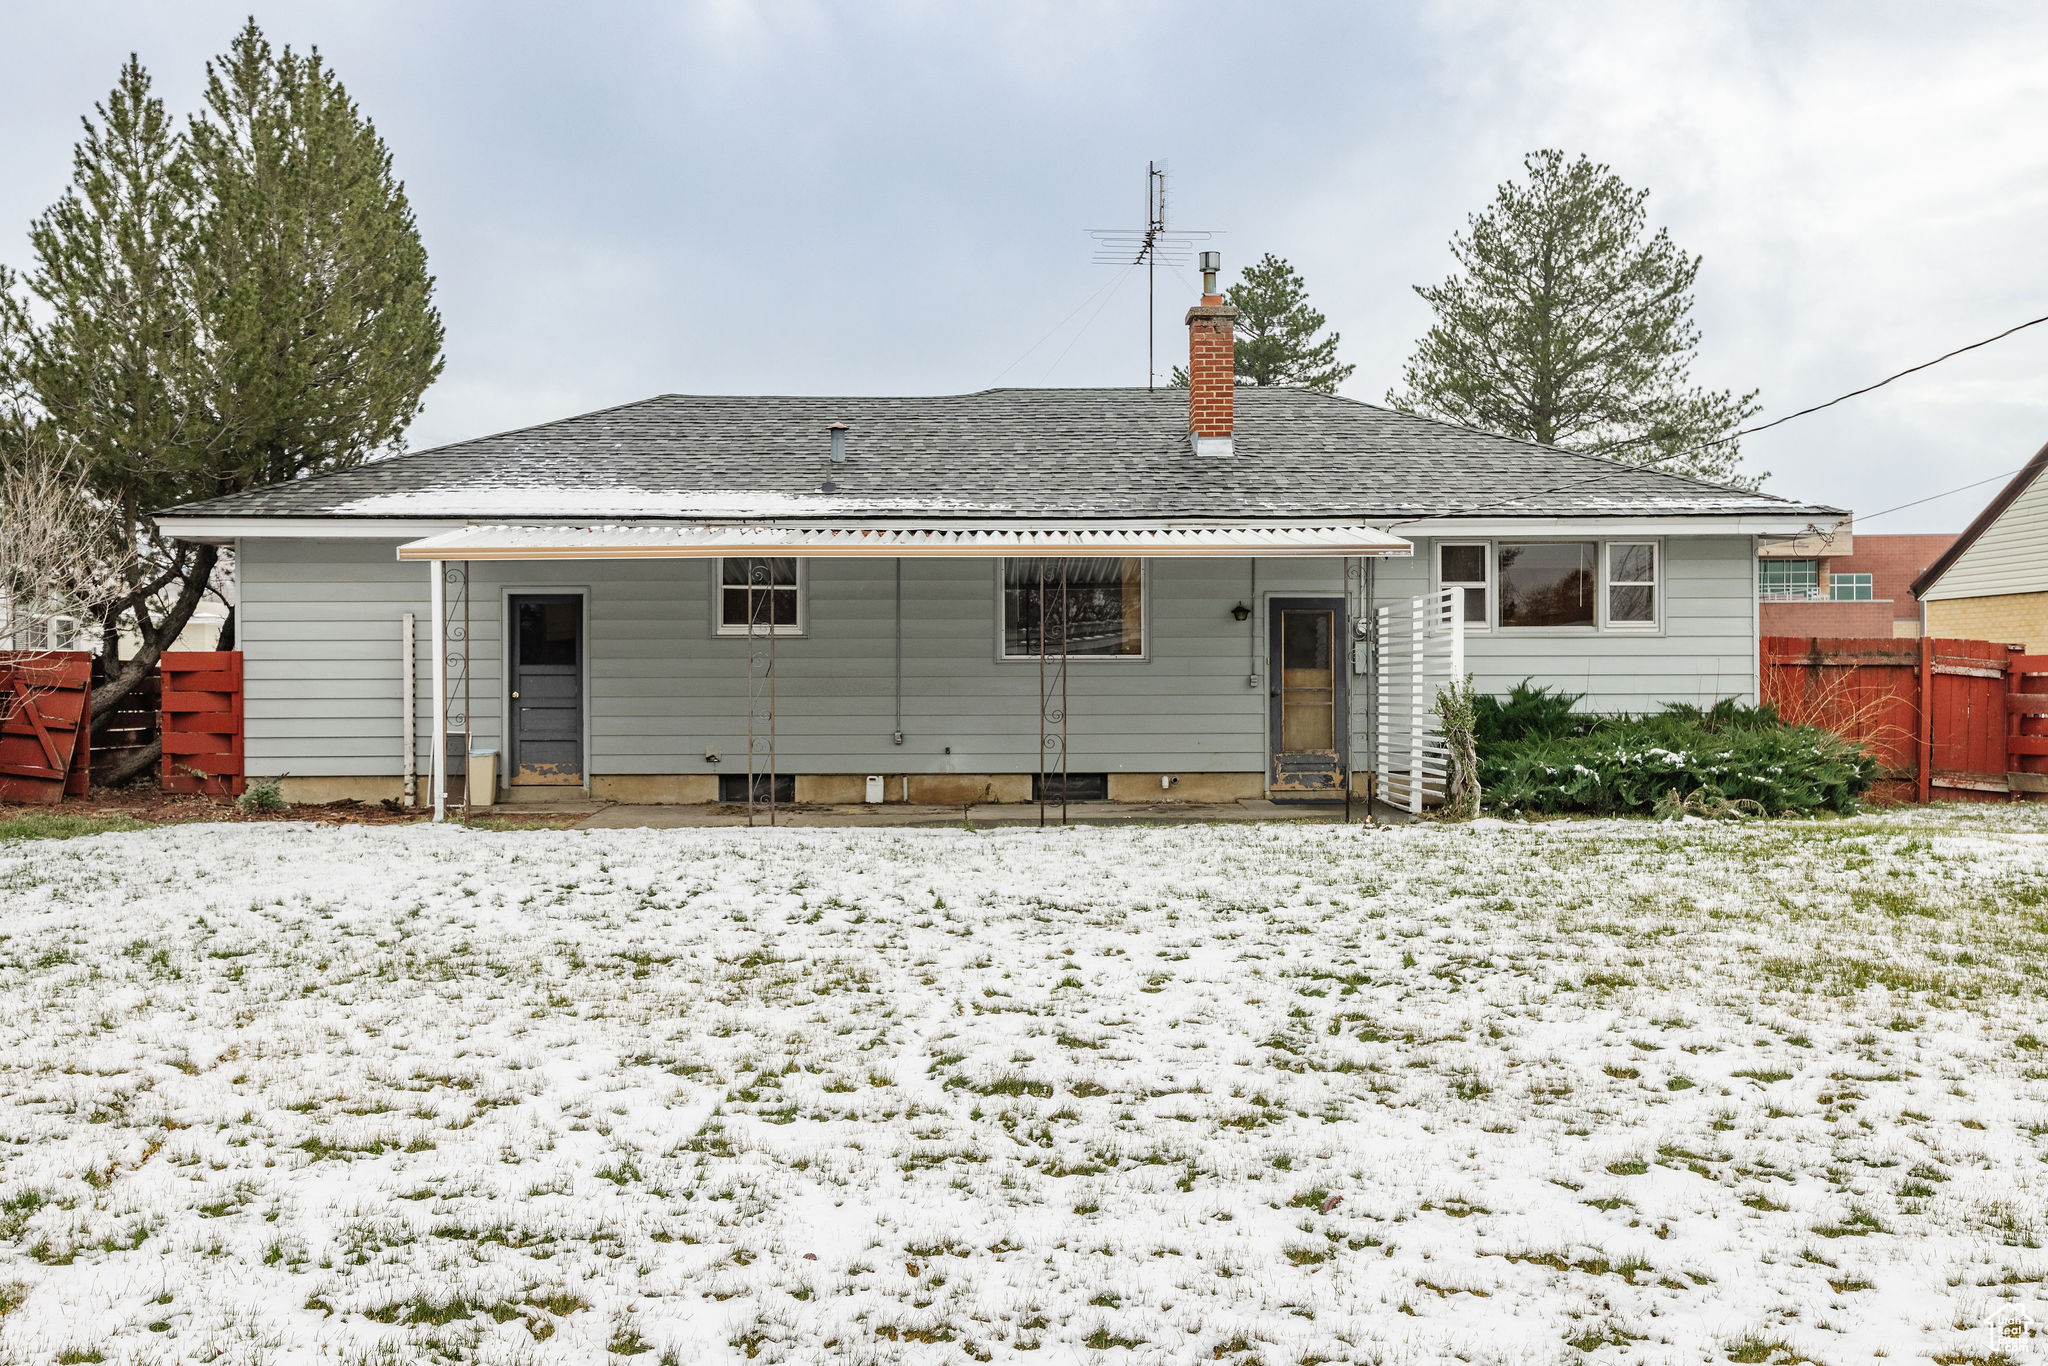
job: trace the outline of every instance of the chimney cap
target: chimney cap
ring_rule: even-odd
[[[843,431],[850,430],[850,424],[843,421],[836,421],[827,425],[827,430],[834,431]]]
[[[1213,251],[1204,251],[1199,254],[1199,269],[1204,272],[1216,272],[1221,270],[1221,252]]]

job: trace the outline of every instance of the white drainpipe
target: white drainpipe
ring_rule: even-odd
[[[402,703],[402,741],[403,805],[409,808],[417,807],[416,735],[416,613],[402,613],[402,654],[400,688]]]

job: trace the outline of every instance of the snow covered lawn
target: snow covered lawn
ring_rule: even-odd
[[[1547,1361],[2033,1360],[2023,1316],[2048,1322],[2048,810],[1962,807],[1834,822],[1680,826],[1612,822],[1373,831],[1324,827],[1025,830],[480,832],[451,828],[181,827],[0,848],[0,1361],[647,1361]]]

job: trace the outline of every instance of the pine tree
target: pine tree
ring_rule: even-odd
[[[1225,292],[1226,301],[1238,309],[1233,371],[1241,384],[1294,387],[1332,393],[1356,368],[1335,359],[1341,333],[1316,338],[1328,320],[1309,305],[1305,282],[1286,260],[1268,253],[1241,273],[1240,280]],[[1185,368],[1176,366],[1171,383],[1183,387],[1188,383]]]
[[[218,552],[212,547],[167,545],[154,536],[147,512],[179,496],[204,425],[199,409],[200,366],[189,274],[191,191],[188,149],[132,54],[74,151],[72,185],[30,228],[37,267],[23,283],[48,312],[48,322],[36,325],[9,274],[0,268],[0,323],[7,333],[0,357],[9,392],[3,444],[16,453],[61,446],[115,522],[107,536],[120,546],[117,582],[97,585],[81,604],[99,617],[110,664],[123,618],[134,622],[145,642],[157,634],[160,595],[168,593],[173,639],[201,598]]]
[[[318,53],[274,52],[252,20],[208,71],[204,113],[190,123],[191,158],[200,208],[193,235],[195,291],[210,364],[208,400],[220,436],[203,472],[223,492],[353,465],[383,450],[395,450],[441,366],[442,325],[431,301],[433,282],[403,186],[395,179],[389,150]]]
[[[1267,252],[1258,263],[1245,269],[1239,282],[1227,292],[1227,301],[1238,309],[1234,373],[1254,385],[1296,387],[1331,393],[1356,367],[1336,361],[1339,333],[1317,340],[1327,318],[1309,305],[1305,283],[1287,261]]]
[[[153,546],[129,594],[110,608],[102,624],[110,641],[122,620],[132,621],[144,645],[93,696],[97,719],[144,679],[199,606],[219,558],[215,546],[162,545],[147,518],[152,509],[356,464],[399,446],[441,364],[442,331],[423,245],[388,149],[317,52],[274,51],[252,20],[208,70],[204,109],[179,136],[134,58],[77,149],[72,187],[33,227],[36,268],[24,282],[48,321],[40,321],[4,278],[0,378],[22,406],[7,429],[45,428],[82,457],[99,492],[125,511],[136,538]],[[156,759],[144,751],[128,766],[138,772]]]
[[[1689,379],[1700,341],[1691,297],[1702,259],[1677,249],[1663,228],[1645,240],[1647,191],[1632,189],[1604,166],[1548,148],[1525,157],[1526,182],[1499,185],[1493,204],[1450,243],[1459,269],[1439,285],[1415,287],[1437,316],[1402,372],[1406,390],[1386,396],[1395,407],[1527,440],[1579,449],[1751,489],[1767,476],[1740,477],[1736,432],[1758,409],[1755,392],[1707,391]]]

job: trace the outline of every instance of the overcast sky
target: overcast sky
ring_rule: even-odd
[[[1357,369],[1344,393],[1379,403],[1429,318],[1409,287],[1447,273],[1447,239],[1539,145],[1587,153],[1651,193],[1650,216],[1706,261],[1697,287],[1703,381],[1762,392],[1766,418],[1809,405],[2048,310],[2048,4],[1379,5],[951,4],[280,4],[253,8],[273,40],[322,49],[391,146],[419,217],[447,326],[447,366],[409,440],[417,448],[666,392],[926,393],[1011,385],[1144,383],[1145,282],[1093,263],[1088,228],[1142,223],[1146,160],[1168,161],[1177,222],[1217,231],[1227,270],[1271,250],[1299,267]],[[2048,439],[2048,325],[1748,442],[1743,454],[1771,491],[1874,511],[2015,469]],[[195,108],[206,57],[223,49],[251,5],[69,2],[11,6],[0,71],[0,261],[27,266],[26,225],[64,187],[80,115],[105,94],[132,48],[178,112]],[[1959,529],[1994,484],[1867,523],[1870,532]],[[1162,370],[1186,348],[1179,321],[1195,281],[1166,271],[1157,302]]]

